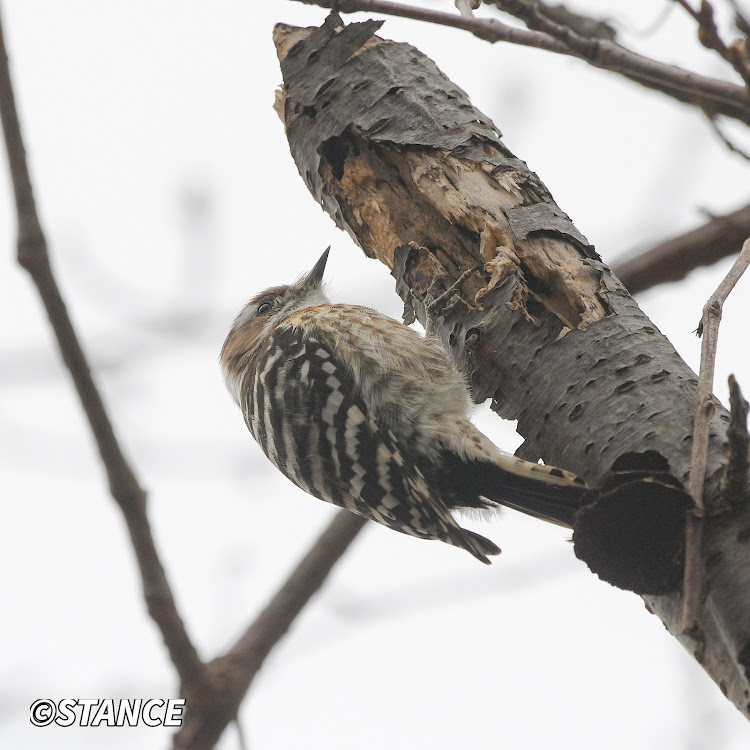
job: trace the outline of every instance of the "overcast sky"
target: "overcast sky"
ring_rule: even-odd
[[[364,256],[315,204],[298,175],[272,104],[281,76],[271,37],[274,22],[319,25],[326,11],[292,2],[2,0],[3,20],[35,190],[58,278],[122,443],[149,495],[153,531],[189,632],[204,659],[221,654],[247,625],[335,512],[292,486],[265,460],[223,387],[216,359],[230,322],[247,298],[268,285],[291,281],[332,244],[326,275],[333,299],[370,305],[398,318],[403,307],[386,268]],[[500,520],[465,522],[502,546],[503,555],[489,568],[459,550],[368,527],[268,661],[243,705],[240,718],[250,747],[256,749],[509,748],[732,750],[747,747],[748,724],[635,596],[600,582],[574,557],[566,532],[505,512]],[[171,697],[177,693],[176,675],[144,606],[134,556],[36,293],[14,261],[15,224],[9,180],[0,178],[0,489],[0,745],[9,748],[167,748],[167,729],[36,729],[29,724],[29,706],[35,698]],[[417,45],[495,121],[510,149],[537,173],[607,263],[748,201],[750,165],[722,147],[699,112],[573,60],[533,50],[484,43],[459,31],[389,18],[380,35]],[[576,3],[622,21],[617,27],[627,45],[712,76],[728,75],[726,69],[694,42],[694,26],[677,7],[662,19],[666,1]],[[693,333],[703,304],[728,268],[730,261],[642,295],[639,302],[692,367],[698,366],[699,342]],[[726,305],[720,341],[716,393],[724,400],[730,371],[750,393],[747,327],[750,279],[744,280]],[[512,452],[520,442],[513,428],[479,407],[475,419],[500,447]],[[230,726],[219,747],[238,748],[236,732]],[[728,132],[750,148],[739,127]],[[451,2],[421,3],[450,10]]]

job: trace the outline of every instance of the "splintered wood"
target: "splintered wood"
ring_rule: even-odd
[[[468,268],[478,267],[462,285],[461,293],[465,304],[481,308],[485,294],[511,275],[517,279],[511,305],[530,320],[535,320],[533,311],[543,310],[559,319],[561,332],[586,326],[610,313],[597,271],[582,262],[590,251],[584,238],[574,229],[568,236],[547,220],[553,215],[564,229],[569,220],[555,204],[542,182],[500,144],[486,142],[469,158],[463,155],[464,148],[451,149],[428,145],[423,137],[412,143],[398,143],[379,137],[378,121],[366,131],[353,122],[319,146],[318,174],[321,192],[333,201],[341,215],[341,224],[370,256],[377,257],[392,268],[395,249],[409,245],[430,249],[446,273],[455,276]],[[275,39],[281,61],[311,30],[277,25]],[[300,117],[310,116],[310,108],[289,102],[283,90],[277,98],[276,109],[288,129]],[[540,205],[550,210],[525,220],[521,233],[509,220],[510,212]],[[395,45],[372,35],[346,57],[346,62],[381,45],[395,49]],[[388,125],[398,114],[400,86],[394,84],[387,93],[392,96],[394,109],[382,123]],[[435,104],[442,93],[436,90],[424,95],[424,106]],[[439,124],[442,131],[459,129],[454,122]],[[407,112],[414,102],[401,100]],[[472,109],[469,104],[458,103],[460,110]],[[498,137],[490,123],[491,135]]]

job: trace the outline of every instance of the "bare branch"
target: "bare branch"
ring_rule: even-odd
[[[556,22],[567,26],[577,33],[585,37],[606,39],[614,42],[616,38],[616,31],[610,24],[603,20],[583,15],[572,11],[563,5],[548,5],[539,0],[535,0],[540,12],[544,15]]]
[[[86,415],[108,477],[111,494],[123,512],[137,557],[146,601],[150,615],[159,628],[172,660],[184,684],[189,684],[200,677],[203,667],[181,619],[154,544],[146,512],[146,496],[120,448],[111,423],[90,371],[51,268],[46,240],[39,221],[26,159],[26,155],[13,92],[2,26],[0,21],[0,110],[10,171],[15,195],[18,225],[17,257],[19,264],[28,271],[40,295],[56,337],[64,363],[69,371]]]
[[[484,19],[436,11],[387,0],[295,0],[303,3],[328,8],[335,7],[339,12],[350,13],[362,11],[380,13],[423,21],[465,30],[488,42],[504,42],[533,47],[586,60],[595,67],[616,72],[648,88],[662,92],[682,102],[697,106],[712,113],[721,114],[750,124],[750,105],[743,87],[702,76],[675,66],[659,62],[638,54],[608,40],[581,36],[568,27],[546,19],[545,28],[559,31],[561,39],[547,32],[522,29],[509,26],[496,19]]]
[[[192,709],[175,738],[175,750],[201,750],[213,746],[229,723],[235,718],[241,702],[253,679],[274,646],[286,633],[296,617],[318,589],[364,525],[367,520],[348,511],[341,511],[290,575],[285,583],[253,623],[228,652],[208,665],[212,695],[208,700],[205,691],[188,702]]]
[[[329,526],[306,554],[284,584],[254,622],[234,645],[225,658],[235,663],[243,665],[248,681],[259,668],[273,646],[287,631],[294,619],[311,597],[322,585],[326,577],[366,523],[366,519],[344,510],[337,513]]]
[[[693,500],[693,507],[688,515],[686,529],[685,574],[684,582],[683,633],[700,641],[704,638],[697,623],[703,589],[704,571],[702,553],[703,524],[705,513],[703,494],[708,453],[709,435],[716,402],[712,394],[719,327],[722,315],[722,307],[734,287],[750,264],[750,239],[746,239],[739,256],[726,276],[704,307],[698,333],[703,336],[696,411],[695,412],[690,475],[688,490]]]
[[[254,676],[273,647],[283,636],[309,599],[320,587],[335,563],[343,554],[366,521],[346,511],[340,513],[307,554],[258,618],[227,654],[206,665],[201,662],[181,619],[155,546],[146,512],[146,495],[123,454],[70,319],[50,266],[47,246],[37,213],[11,83],[6,51],[0,23],[0,108],[18,215],[18,262],[30,273],[45,306],[65,363],[70,373],[86,414],[107,474],[112,495],[124,515],[139,566],[149,614],[158,626],[181,681],[181,693],[188,697],[188,710],[183,728],[176,739],[177,747],[207,748],[213,745],[229,722],[236,717],[237,710]]]
[[[571,11],[562,5],[553,6],[545,4],[539,0],[483,0],[486,4],[495,6],[500,10],[524,21],[529,28],[547,32],[558,38],[562,38],[566,29],[583,38],[597,38],[614,41],[616,36],[615,31],[610,25],[603,21],[588,17]]]
[[[736,28],[742,33],[746,35],[750,35],[750,19],[743,11],[736,0],[728,0],[735,14],[734,19]]]
[[[716,52],[725,60],[730,63],[745,82],[746,86],[750,87],[750,58],[747,45],[740,40],[728,46],[720,37],[714,16],[714,8],[708,0],[701,0],[700,9],[696,10],[685,0],[674,0],[695,19],[698,24],[698,39],[703,46]],[[739,12],[736,12],[738,27],[744,20]]]
[[[703,314],[698,329],[698,336],[709,336],[708,328],[714,328],[718,331],[722,313],[722,307],[731,292],[750,264],[750,237],[744,242],[740,253],[732,267],[704,307]]]
[[[489,43],[504,42],[543,49],[563,54],[570,54],[565,45],[559,42],[548,35],[510,26],[495,19],[481,19],[474,16],[458,15],[386,0],[295,0],[295,1],[324,8],[335,8],[339,13],[372,12],[442,25],[467,31]]]
[[[692,6],[686,0],[674,0],[677,4],[684,8],[696,21],[700,21],[699,12],[692,8]]]
[[[613,271],[632,294],[636,294],[659,284],[681,280],[698,267],[711,265],[735,253],[737,248],[750,233],[750,204],[730,214],[713,218],[701,227],[661,243],[655,247],[615,265]]]
[[[594,64],[591,58],[599,52],[590,40],[593,35],[601,38],[601,34],[594,35],[582,32],[580,23],[570,19],[571,14],[567,11],[561,13],[558,8],[551,9],[536,0],[484,0],[502,10],[524,21],[529,28],[544,32],[562,41],[572,49],[578,51],[583,58]],[[676,0],[691,12],[700,23],[699,38],[704,45],[716,50],[722,57],[730,62],[746,83],[749,69],[743,54],[743,47],[727,49],[719,37],[713,18],[713,11],[709,3],[704,0],[700,11],[696,14],[684,0]],[[659,87],[659,90],[685,102],[689,101],[678,92]],[[647,85],[635,75],[624,74],[641,84]],[[712,106],[703,110],[712,115],[716,112]],[[617,49],[624,50],[618,45],[614,45]]]
[[[717,120],[716,116],[709,113],[706,113],[712,128],[712,129],[728,150],[736,154],[745,160],[750,162],[750,155],[732,142],[728,136],[723,132]]]

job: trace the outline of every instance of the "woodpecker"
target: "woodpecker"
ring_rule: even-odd
[[[423,336],[402,323],[366,307],[330,303],[321,286],[329,250],[325,251],[311,271],[293,285],[272,287],[254,297],[238,314],[224,343],[220,359],[226,386],[241,410],[248,429],[272,463],[297,486],[312,495],[411,536],[439,540],[465,549],[484,563],[501,551],[492,541],[460,526],[450,512],[457,509],[485,509],[503,505],[569,528],[587,487],[578,477],[561,469],[533,464],[502,452],[466,417],[472,405],[465,379],[454,369],[436,336]]]

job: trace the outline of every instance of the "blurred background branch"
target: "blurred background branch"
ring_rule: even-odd
[[[744,87],[711,78],[638,54],[602,36],[601,27],[596,36],[585,36],[570,24],[569,16],[564,24],[539,11],[537,4],[519,0],[497,0],[494,4],[528,24],[528,30],[511,27],[494,18],[481,18],[443,12],[388,0],[295,0],[300,3],[335,9],[342,13],[369,12],[402,17],[466,30],[483,40],[493,43],[504,42],[533,47],[582,59],[593,66],[623,75],[645,87],[659,91],[679,101],[750,124],[750,104]]]
[[[655,246],[623,260],[613,265],[613,270],[632,295],[636,294],[660,284],[681,280],[698,267],[711,265],[726,257],[736,254],[743,241],[750,233],[750,204],[726,215],[713,217],[700,227],[678,236],[664,241]]]
[[[272,649],[286,633],[294,620],[312,596],[322,585],[335,564],[346,551],[366,522],[363,518],[343,509],[337,513],[329,526],[322,534],[254,622],[224,656],[219,657],[207,665],[211,676],[211,700],[204,694],[188,695],[188,704],[201,709],[191,711],[175,739],[175,750],[200,750],[213,747],[228,724],[237,717],[239,707],[254,678]]]
[[[178,747],[204,748],[213,746],[228,723],[235,718],[238,706],[265,658],[324,580],[364,524],[364,520],[344,511],[337,516],[257,619],[227,654],[208,664],[202,663],[183,623],[156,547],[147,514],[147,497],[122,451],[56,281],[50,262],[47,244],[37,212],[12,85],[2,22],[0,18],[0,109],[9,167],[15,194],[18,226],[18,262],[30,274],[46,310],[63,359],[72,379],[95,440],[108,479],[111,494],[123,513],[138,563],[148,611],[161,633],[172,662],[180,677],[182,694],[187,696],[187,722],[176,742]]]
[[[150,615],[159,628],[170,655],[183,683],[189,684],[201,675],[202,666],[178,611],[152,536],[146,510],[146,495],[122,452],[102,399],[92,377],[91,372],[51,268],[46,239],[38,217],[12,85],[2,22],[0,18],[0,109],[9,167],[15,194],[18,225],[17,257],[19,264],[29,272],[44,305],[64,362],[70,374],[87,418],[108,478],[110,491],[125,517],[141,574],[144,595]]]

